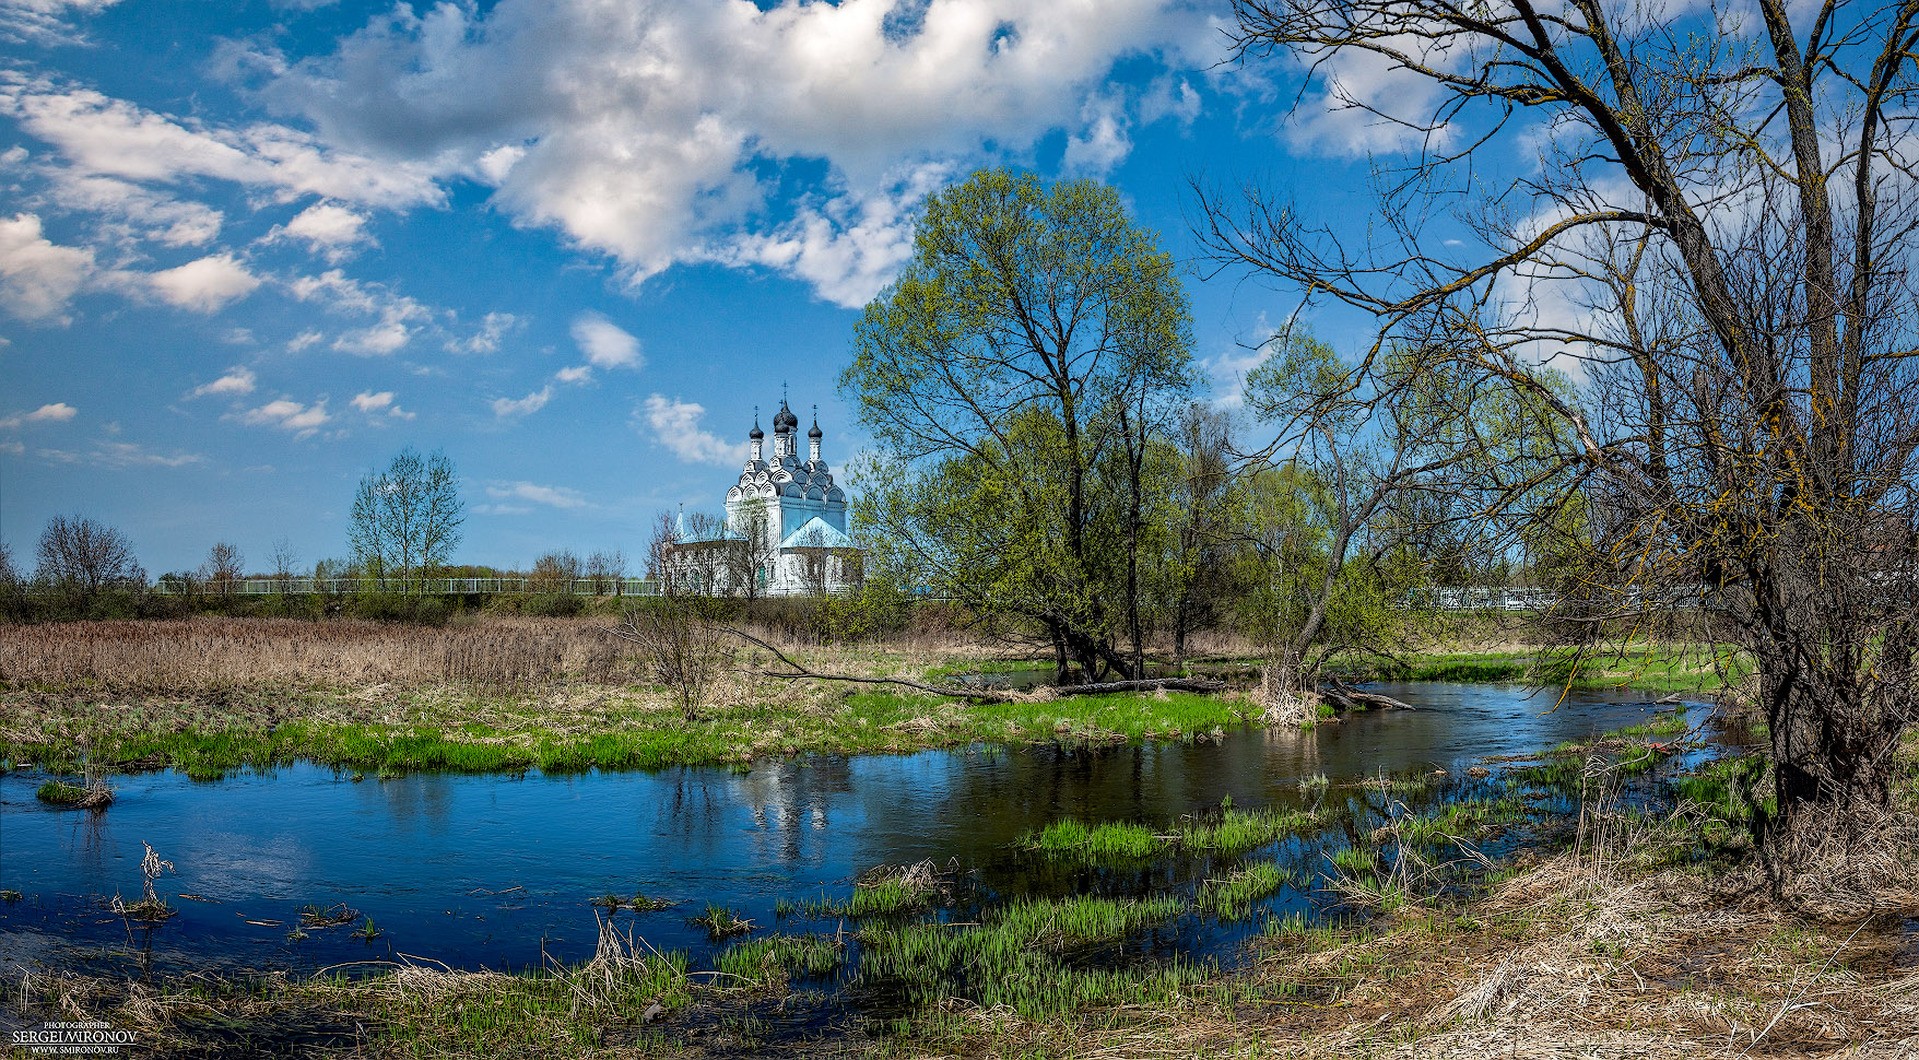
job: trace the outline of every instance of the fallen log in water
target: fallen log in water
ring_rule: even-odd
[[[1319,694],[1345,710],[1390,709],[1417,709],[1410,704],[1382,694],[1357,689],[1336,677],[1331,677],[1321,684]]]

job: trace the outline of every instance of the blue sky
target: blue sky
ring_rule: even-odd
[[[1207,281],[1190,231],[1192,179],[1263,181],[1337,216],[1358,216],[1372,153],[1399,148],[1403,132],[1309,90],[1289,116],[1298,71],[1273,61],[1250,69],[1226,64],[1222,5],[1156,0],[1025,3],[1014,0],[854,0],[835,6],[679,0],[570,0],[373,4],[323,0],[0,0],[0,534],[24,566],[49,516],[87,514],[125,530],[150,574],[194,567],[218,539],[236,543],[259,570],[282,537],[304,564],[346,553],[346,514],[356,482],[404,446],[445,450],[459,470],[468,511],[461,561],[525,568],[543,551],[621,548],[638,563],[653,516],[678,504],[716,510],[738,464],[756,403],[769,417],[786,383],[801,417],[817,402],[829,460],[841,465],[862,440],[836,387],[858,308],[883,288],[909,252],[914,211],[926,194],[988,163],[1109,180],[1189,271],[1197,350],[1228,403],[1251,344],[1295,310],[1298,296],[1227,275]],[[1362,340],[1362,322],[1328,317],[1312,326],[1338,343]],[[1355,67],[1346,77],[1365,90],[1384,76]]]

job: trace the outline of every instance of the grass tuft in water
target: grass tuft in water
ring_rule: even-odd
[[[1232,858],[1311,829],[1319,820],[1313,812],[1270,810],[1242,811],[1228,807],[1218,813],[1185,818],[1158,830],[1139,823],[1112,822],[1089,824],[1068,817],[1021,837],[1019,844],[1054,861],[1098,867],[1128,867],[1181,850]]]
[[[1251,911],[1253,904],[1276,893],[1283,887],[1297,881],[1293,874],[1271,863],[1261,862],[1246,867],[1227,876],[1203,881],[1195,893],[1195,906],[1200,912],[1220,920],[1244,919]]]
[[[716,940],[750,932],[753,926],[751,921],[741,917],[735,912],[727,907],[708,903],[703,913],[690,919],[691,923],[705,927],[712,938]]]

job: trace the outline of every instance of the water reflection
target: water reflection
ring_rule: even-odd
[[[710,900],[772,925],[775,900],[845,892],[855,874],[874,865],[957,861],[990,893],[1168,885],[1193,867],[1164,866],[1094,879],[1042,872],[1010,848],[1015,837],[1064,816],[1160,822],[1215,806],[1229,796],[1239,807],[1307,807],[1323,793],[1300,782],[1321,773],[1337,784],[1384,773],[1442,769],[1455,774],[1485,756],[1524,753],[1644,719],[1656,709],[1641,696],[1583,695],[1558,707],[1513,688],[1442,685],[1383,686],[1421,710],[1357,716],[1310,731],[1248,730],[1213,743],[1084,748],[1052,745],[869,757],[815,756],[758,763],[745,774],[716,769],[526,777],[437,774],[363,781],[305,764],[206,785],[172,773],[120,778],[117,802],[101,817],[50,809],[33,799],[37,776],[0,777],[0,885],[33,897],[0,909],[0,960],[27,950],[44,960],[48,936],[85,948],[124,942],[124,924],[100,911],[106,896],[138,892],[140,842],[146,839],[179,868],[161,883],[179,913],[154,931],[153,962],[160,967],[225,966],[311,968],[395,950],[467,967],[513,968],[589,955],[595,934],[591,897],[640,893],[679,900],[681,908],[639,916],[633,923],[653,946],[702,949],[705,934],[684,919]],[[290,942],[285,935],[303,905],[338,902],[374,918],[385,935],[370,948],[335,929]],[[1362,797],[1336,788],[1328,799]]]

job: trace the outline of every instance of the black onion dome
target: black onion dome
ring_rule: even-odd
[[[798,428],[798,418],[790,409],[787,402],[783,399],[781,408],[774,418],[774,429],[776,433],[790,433]]]
[[[756,422],[749,434],[749,439],[756,441],[764,439],[764,432]]]
[[[818,440],[823,438],[823,433],[817,422],[817,414],[815,413],[814,421],[810,429],[807,433],[808,439]]]

